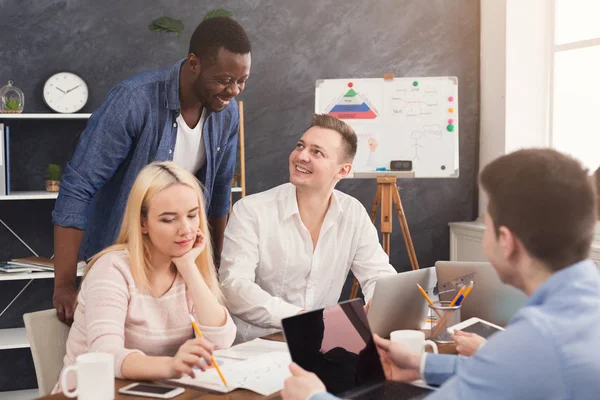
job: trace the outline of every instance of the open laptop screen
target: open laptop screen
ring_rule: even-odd
[[[385,381],[385,377],[362,303],[361,299],[355,299],[337,305],[309,312],[283,319],[282,325],[292,360],[303,368],[316,374],[324,383],[328,391],[335,394],[339,394],[357,387]]]

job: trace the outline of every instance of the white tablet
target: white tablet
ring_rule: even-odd
[[[493,334],[499,331],[503,331],[504,328],[491,323],[476,317],[472,317],[460,323],[448,328],[447,330],[451,335],[456,331],[460,331],[472,333],[476,334],[486,339]]]
[[[134,383],[119,389],[119,393],[130,395],[150,397],[166,399],[172,398],[181,394],[185,391],[183,388],[144,383]]]

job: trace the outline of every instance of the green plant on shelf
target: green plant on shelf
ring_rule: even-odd
[[[174,33],[176,34],[181,52],[185,55],[185,53],[181,41],[181,35],[185,28],[183,21],[166,16],[162,16],[152,21],[148,26],[149,30],[153,32]],[[219,9],[212,10],[206,13],[203,19],[204,20],[215,17],[230,17],[233,15],[231,11],[219,8]]]
[[[19,99],[15,97],[6,97],[8,98],[4,98],[4,108],[8,110],[15,111],[19,110],[21,106],[21,103]]]
[[[47,166],[45,178],[48,180],[56,181],[60,181],[62,174],[62,170],[60,165],[56,164],[50,164]]]

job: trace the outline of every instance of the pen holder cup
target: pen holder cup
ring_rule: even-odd
[[[447,330],[448,328],[461,322],[461,305],[451,307],[449,301],[434,302],[434,306],[430,306],[431,311],[431,322],[430,339],[438,343],[454,343]]]

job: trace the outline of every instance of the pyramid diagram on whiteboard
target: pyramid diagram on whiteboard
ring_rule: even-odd
[[[328,114],[340,119],[373,119],[377,118],[377,114],[371,105],[370,107],[368,100],[358,93],[349,85],[350,89],[342,96],[335,101],[332,106],[327,112]]]

